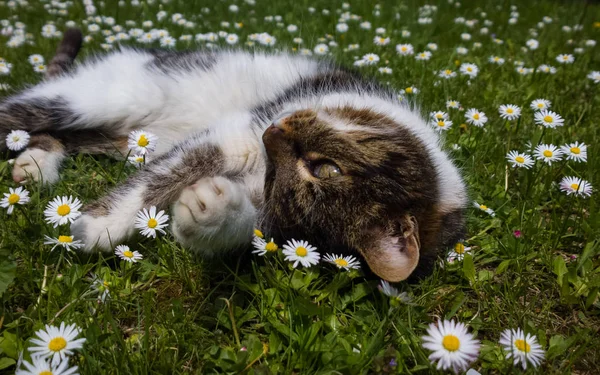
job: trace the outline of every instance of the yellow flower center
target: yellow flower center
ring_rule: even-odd
[[[442,119],[443,117],[443,115],[438,113],[437,115],[436,113],[435,117],[438,119]]]
[[[480,119],[480,115],[477,113],[476,112],[473,116],[473,117],[475,120],[479,120]]]
[[[260,238],[264,238],[264,237],[263,233],[259,230],[258,229],[254,229],[254,235]]]
[[[137,157],[135,160],[136,162],[141,163],[145,160],[144,159],[143,157]]]
[[[447,75],[451,75],[452,71],[450,70],[445,70],[445,74]]]
[[[147,224],[149,228],[155,228],[158,224],[157,220],[153,218],[149,219]]]
[[[20,141],[20,137],[15,135],[15,136],[12,137],[12,141],[15,142],[16,142]]]
[[[134,255],[132,251],[128,250],[127,250],[122,253],[123,255],[124,256],[128,258],[133,258]]]
[[[445,126],[445,122],[443,121],[438,121],[437,124],[439,127],[443,127]]]
[[[544,156],[548,158],[552,157],[553,155],[552,151],[548,150],[545,150],[543,153]]]
[[[517,156],[515,159],[516,162],[520,163],[524,163],[525,161],[524,157],[520,156]]]
[[[467,69],[465,69],[469,72],[472,72],[472,68],[471,67],[467,67]]]
[[[69,214],[71,210],[70,206],[65,204],[60,206],[59,206],[57,210],[58,215],[63,216],[65,216]]]
[[[572,185],[571,183],[571,188],[576,191],[580,190],[579,189],[579,184],[573,183]]]
[[[461,243],[457,243],[455,246],[455,252],[459,254],[463,254],[465,252],[465,248],[464,244]]]
[[[451,335],[447,335],[443,337],[442,343],[443,347],[447,350],[452,352],[457,351],[460,347],[460,341],[457,336]]]
[[[515,346],[518,350],[522,352],[529,353],[531,349],[530,345],[524,340],[519,339],[514,342]]]
[[[143,133],[139,138],[137,144],[141,147],[145,147],[149,144],[149,140],[147,138]]]
[[[296,249],[296,255],[303,257],[305,257],[308,253],[307,249],[301,246]]]
[[[543,119],[543,121],[548,123],[553,122],[553,117],[549,115],[546,115]]]
[[[60,235],[58,238],[58,241],[61,243],[69,243],[73,242],[73,237],[71,236]]]
[[[409,93],[409,94],[413,92],[413,88],[411,87],[409,87],[404,90],[408,93]]]
[[[511,108],[507,108],[506,111],[508,114],[511,114],[515,111]]]
[[[543,108],[544,106],[544,104],[542,103],[538,103],[537,106],[539,108]]]
[[[265,249],[266,250],[269,252],[274,252],[278,250],[278,246],[272,241],[270,241],[270,242],[266,244]]]
[[[407,50],[407,48],[408,47],[405,46],[401,47],[401,51],[404,52],[408,51]]]
[[[109,283],[107,281],[103,281],[102,284],[105,288],[109,288]]]
[[[568,60],[568,56],[563,56],[563,60]]]
[[[20,198],[20,196],[16,194],[13,193],[9,195],[8,199],[8,203],[12,205],[13,205],[19,202]]]
[[[570,150],[571,153],[576,154],[580,154],[581,151],[579,147],[571,147]]]
[[[341,258],[337,258],[339,259],[335,259],[334,261],[338,266],[342,267],[346,267],[348,266],[348,262],[345,259]]]
[[[50,371],[43,371],[38,374],[39,375],[52,375],[54,374]]]
[[[482,204],[478,207],[482,210],[486,210],[489,208],[485,205]]]
[[[49,342],[48,347],[51,351],[57,352],[63,350],[67,345],[67,344],[66,340],[62,337],[55,337]]]

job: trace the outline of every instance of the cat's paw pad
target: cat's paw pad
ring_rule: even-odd
[[[227,212],[234,208],[241,203],[243,197],[237,185],[228,179],[223,177],[202,178],[194,184],[185,188],[177,201],[173,207],[173,213],[175,225],[180,227],[219,226],[227,216]]]
[[[22,183],[42,181],[47,184],[53,184],[59,180],[59,171],[60,165],[64,157],[64,153],[55,152],[51,152],[35,148],[28,148],[16,158],[13,166],[12,175],[14,181],[18,183]]]

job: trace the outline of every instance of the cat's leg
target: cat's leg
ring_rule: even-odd
[[[30,140],[29,146],[16,158],[13,165],[12,176],[14,181],[18,183],[25,183],[31,181],[41,181],[44,183],[51,184],[57,182],[59,178],[59,172],[60,166],[67,154],[64,146],[58,139],[46,134],[41,135],[33,135]]]

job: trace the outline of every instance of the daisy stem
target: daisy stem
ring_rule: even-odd
[[[39,296],[38,296],[35,307],[39,306],[39,304],[40,302],[46,286],[47,281],[48,267],[47,265],[44,265],[44,273],[41,287]]]
[[[232,324],[232,328],[236,342],[237,346],[241,348],[241,344],[238,332],[237,331],[236,323],[234,314],[233,307],[229,299],[223,298],[220,299],[224,300],[227,306],[231,323]]]

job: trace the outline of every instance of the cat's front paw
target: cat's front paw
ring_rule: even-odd
[[[134,218],[124,214],[120,215],[117,213],[94,216],[89,213],[85,213],[71,224],[71,233],[76,240],[81,240],[84,244],[84,251],[90,252],[95,249],[106,251],[110,251],[123,240],[131,236],[134,232],[133,222]]]
[[[224,177],[217,176],[200,179],[194,184],[184,189],[179,198],[173,207],[173,219],[172,226],[173,232],[177,239],[188,247],[208,253],[231,247],[238,243],[240,236],[246,237],[249,232],[251,236],[255,212],[254,208],[249,201],[245,191],[240,185]]]
[[[42,181],[47,184],[53,184],[59,180],[59,171],[60,165],[65,156],[62,152],[57,152],[47,151],[36,148],[28,148],[17,157],[14,163],[12,173],[13,180],[18,183],[22,183]]]

